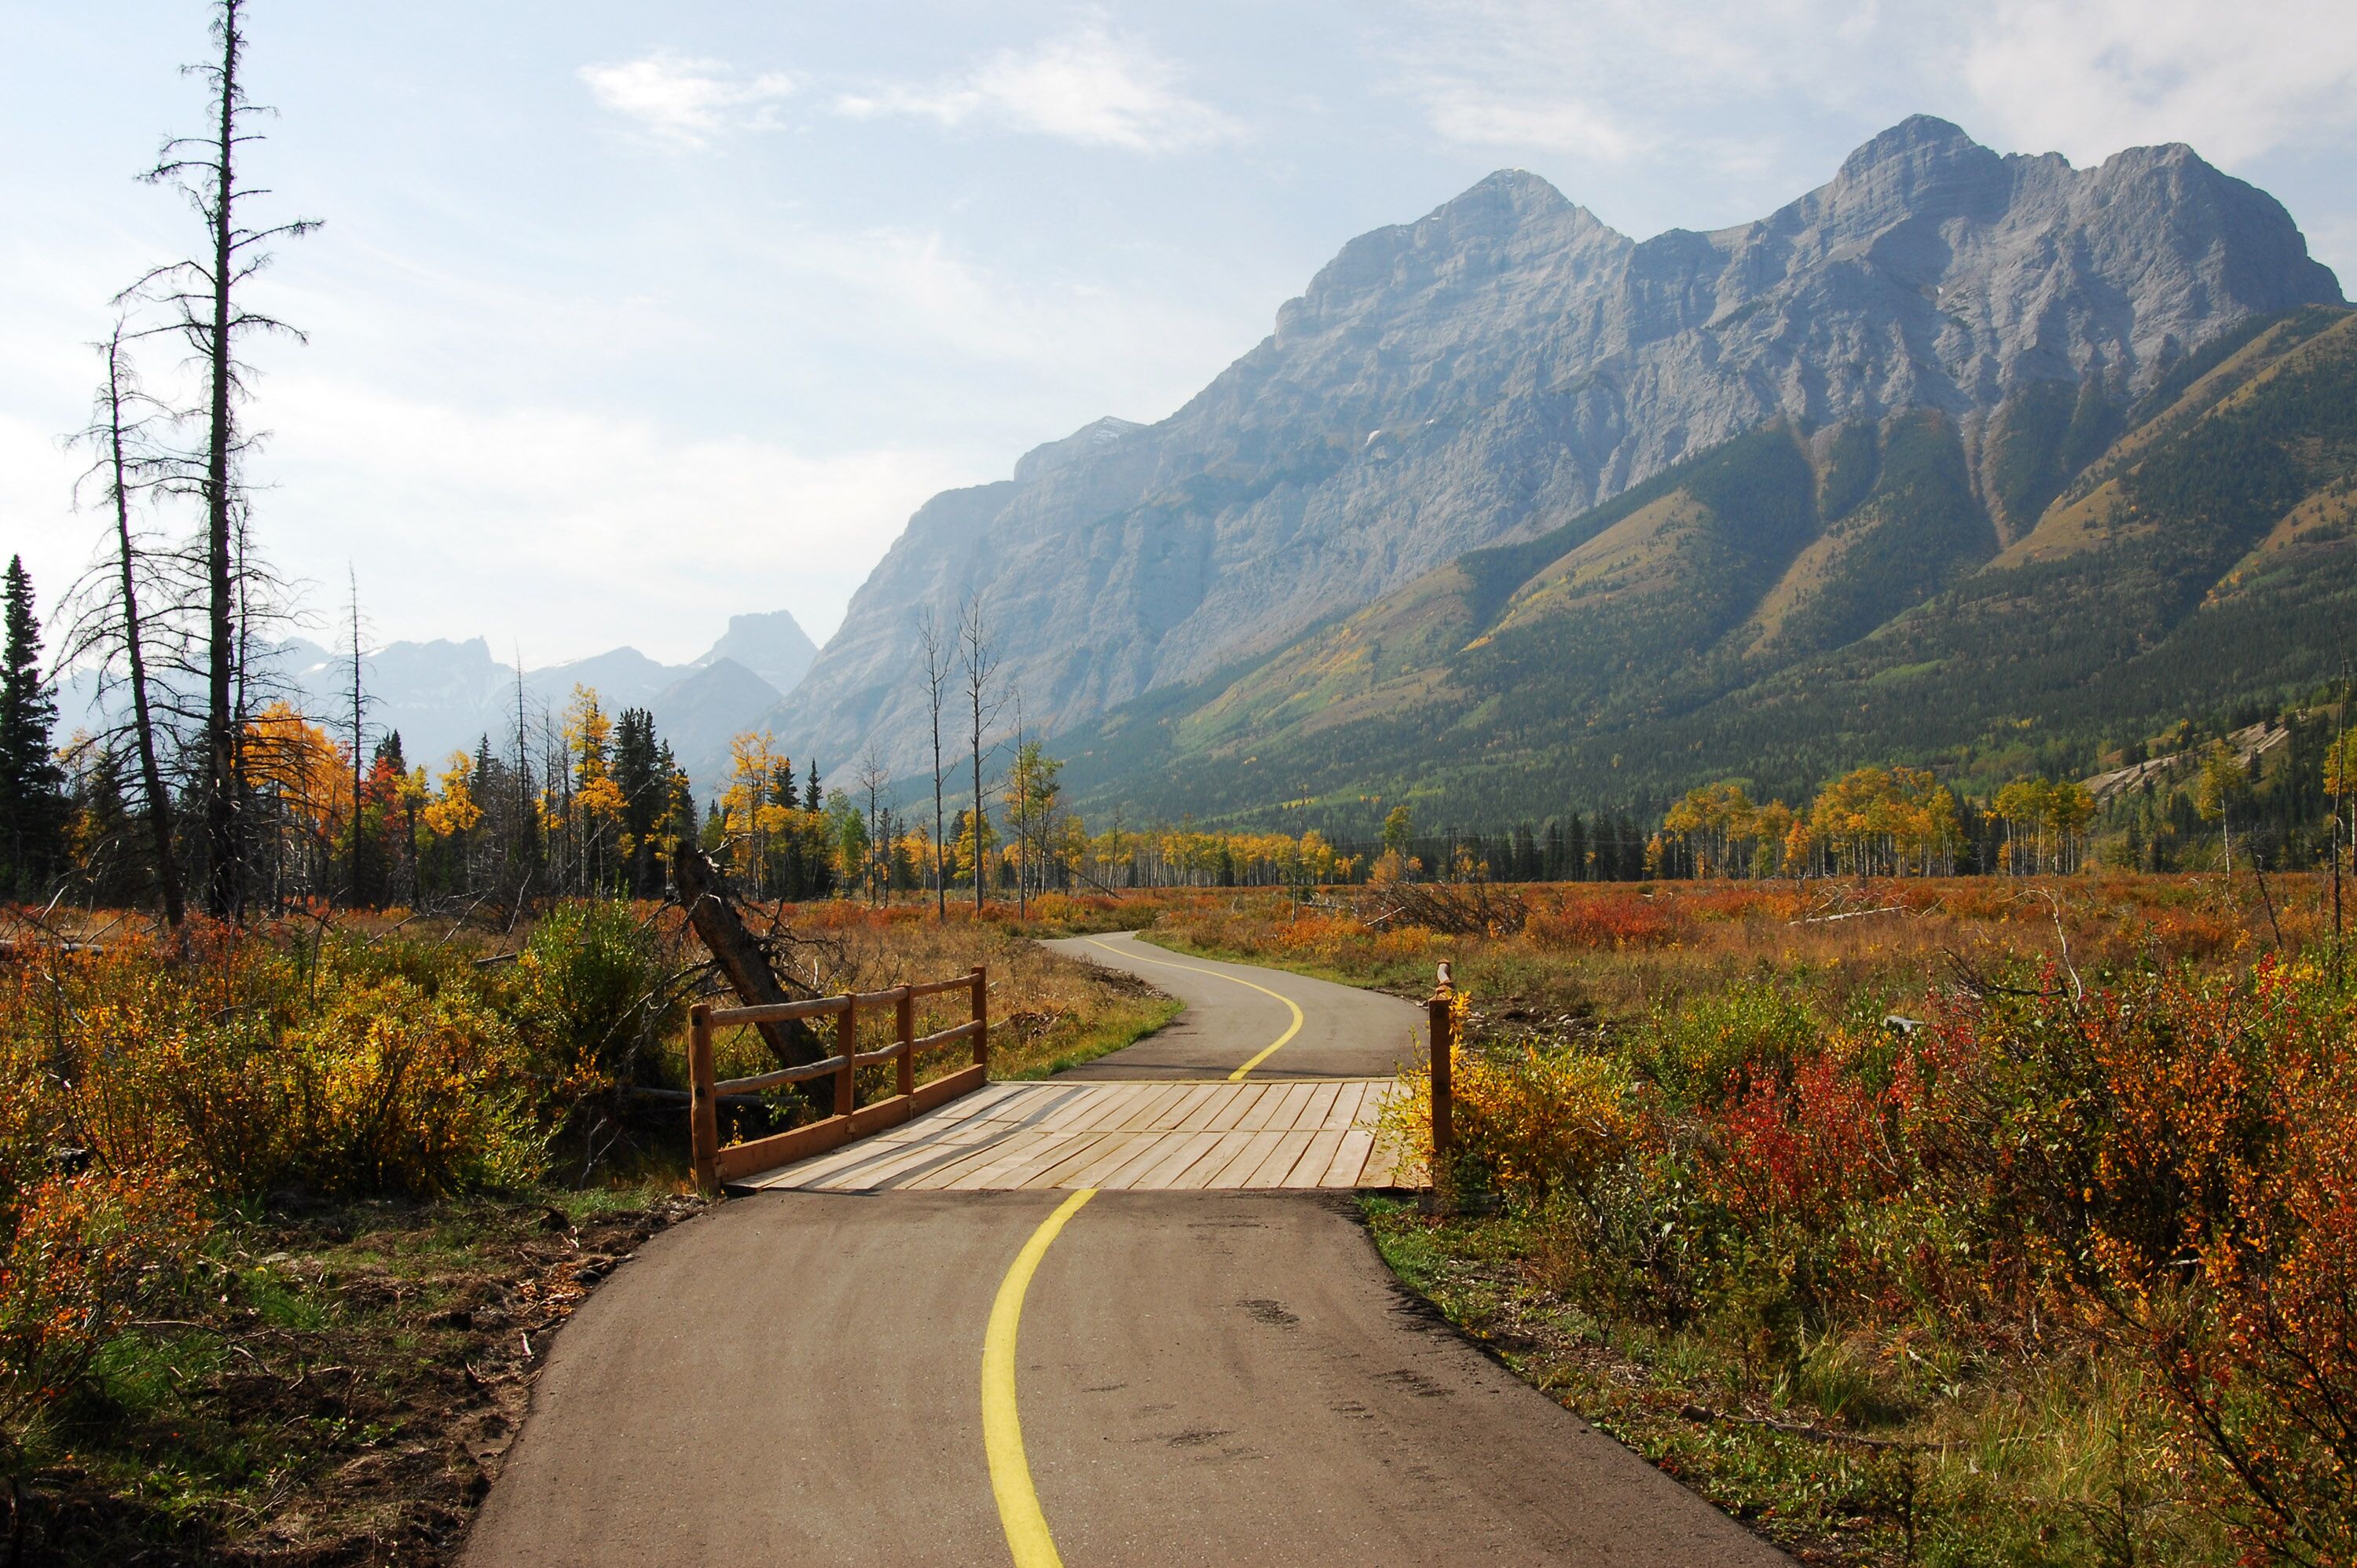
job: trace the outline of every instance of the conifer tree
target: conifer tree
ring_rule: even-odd
[[[0,846],[6,863],[0,866],[0,886],[28,894],[53,875],[61,862],[67,811],[63,773],[53,755],[52,733],[58,710],[40,671],[40,633],[29,576],[19,556],[12,556],[5,579],[5,653],[0,653],[0,823],[6,824]]]

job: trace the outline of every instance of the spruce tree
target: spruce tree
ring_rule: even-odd
[[[0,823],[5,824],[0,834],[0,886],[29,894],[61,868],[67,812],[63,774],[51,750],[57,707],[40,672],[40,629],[35,611],[32,585],[19,556],[12,556],[5,579],[5,654],[0,654]]]

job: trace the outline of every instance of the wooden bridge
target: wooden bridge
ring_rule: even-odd
[[[1400,1179],[1398,1151],[1375,1134],[1382,1110],[1397,1087],[1392,1079],[1091,1080],[988,1084],[987,972],[979,968],[953,979],[796,1002],[727,1008],[697,1005],[691,1014],[691,1115],[696,1174],[705,1190],[750,1190],[1318,1189],[1392,1187]],[[713,1037],[718,1028],[824,1017],[834,1020],[835,1050],[819,1061],[726,1081],[715,1079]],[[833,1079],[835,1114],[788,1132],[724,1147],[718,1142],[718,1101],[823,1079]],[[971,997],[969,1021],[924,1036],[914,1033],[916,1002],[961,990]],[[972,1063],[920,1086],[914,1081],[919,1053],[963,1041],[972,1042]],[[897,1093],[864,1107],[856,1102],[858,1069],[888,1061],[898,1066]],[[889,1006],[897,1026],[893,1043],[867,1052],[857,1049],[860,1017]]]

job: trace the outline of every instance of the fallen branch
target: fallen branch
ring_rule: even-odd
[[[1825,915],[1803,918],[1788,921],[1788,926],[1795,926],[1835,922],[1869,916],[1890,913],[1912,914],[1907,906],[1898,905]]]

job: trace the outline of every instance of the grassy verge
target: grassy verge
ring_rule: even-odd
[[[1138,1042],[1163,1028],[1178,1016],[1184,1005],[1173,998],[1141,995],[1114,1002],[1087,1019],[1072,1021],[1071,1025],[993,1052],[992,1078],[1001,1079],[1039,1079],[1084,1064]]]
[[[30,1431],[22,1562],[68,1564],[300,1563],[309,1566],[447,1563],[522,1420],[530,1384],[559,1328],[593,1287],[654,1233],[698,1211],[697,1202],[652,1184],[583,1192],[541,1191],[421,1203],[374,1200],[229,1216],[207,1240],[187,1288],[103,1344],[88,1381]]]
[[[1413,1205],[1371,1197],[1362,1205],[1379,1252],[1398,1276],[1516,1373],[1804,1563],[1835,1564],[2034,1564],[2226,1563],[2234,1559],[2213,1520],[2169,1500],[2167,1446],[2133,1380],[2093,1359],[2040,1368],[2033,1376],[1876,1405],[1876,1391],[1836,1342],[1798,1366],[1770,1369],[1710,1327],[1674,1333],[1595,1313],[1545,1278],[1553,1242],[1544,1227],[1508,1215],[1435,1219]]]

